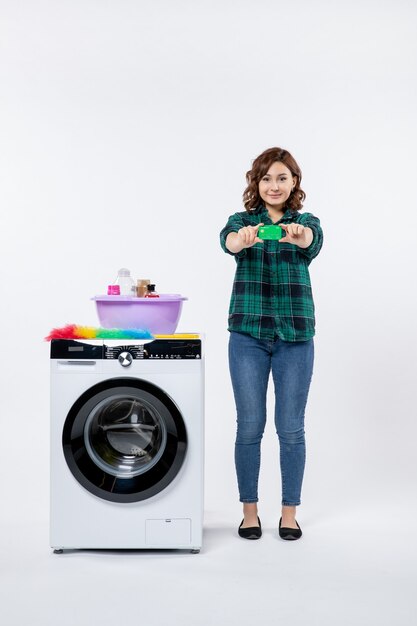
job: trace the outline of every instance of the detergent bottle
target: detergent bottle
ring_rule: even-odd
[[[130,270],[125,268],[118,269],[118,274],[116,279],[113,285],[119,285],[120,289],[120,295],[129,296],[136,296],[136,287],[134,282],[130,274]]]

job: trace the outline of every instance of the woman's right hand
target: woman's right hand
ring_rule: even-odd
[[[240,230],[231,232],[228,235],[226,239],[226,246],[229,251],[233,253],[238,253],[245,248],[248,248],[252,246],[257,243],[264,243],[261,239],[257,237],[258,230],[260,226],[263,226],[263,223],[253,226],[242,227]]]
[[[265,224],[261,223],[254,226],[250,226],[242,227],[237,233],[238,236],[243,248],[248,248],[252,246],[257,243],[264,243],[257,235],[259,228]]]

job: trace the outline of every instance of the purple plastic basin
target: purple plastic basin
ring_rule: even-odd
[[[183,301],[189,299],[178,294],[161,294],[159,298],[150,298],[140,297],[99,295],[92,298],[96,303],[97,313],[101,326],[105,328],[116,328],[125,329],[134,328],[148,330],[153,334],[173,334],[177,327],[181,313]]]

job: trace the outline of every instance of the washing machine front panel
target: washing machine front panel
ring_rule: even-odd
[[[148,381],[137,378],[110,378],[93,386],[80,396],[70,410],[64,424],[62,441],[65,458],[69,468],[76,479],[83,487],[100,498],[115,502],[135,502],[145,500],[161,492],[172,482],[182,466],[187,450],[187,436],[183,418],[177,406],[163,390]]]
[[[182,338],[171,340],[112,342],[100,340],[52,340],[51,345],[51,495],[50,544],[54,549],[107,548],[127,549],[152,548],[199,549],[202,544],[203,510],[204,408],[204,358],[202,342]],[[147,493],[144,483],[153,472],[163,464],[170,438],[183,453],[174,455],[171,472],[156,481]],[[79,468],[84,458],[86,466],[107,482],[98,486]],[[96,396],[105,390],[110,393],[95,398],[75,423],[76,409],[81,410],[83,396],[86,402],[93,399],[93,387]],[[125,486],[137,480],[137,491],[116,493],[123,480]],[[163,404],[174,421],[173,426],[156,403],[155,398]],[[73,433],[73,443],[63,435]],[[184,435],[183,441],[177,434],[182,428]],[[115,386],[110,389],[110,381],[115,381]]]

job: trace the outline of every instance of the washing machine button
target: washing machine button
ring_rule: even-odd
[[[119,363],[124,367],[126,367],[130,366],[133,360],[132,356],[129,352],[125,351],[119,354],[118,359]]]

